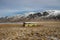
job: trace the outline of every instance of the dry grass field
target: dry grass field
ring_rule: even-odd
[[[0,24],[0,40],[60,40],[60,21],[44,21],[42,22],[41,22],[38,24],[39,26],[25,27],[24,27],[20,24]]]
[[[18,27],[16,26],[20,27],[23,25],[21,24],[7,24],[3,23],[5,24],[0,24],[0,27]]]

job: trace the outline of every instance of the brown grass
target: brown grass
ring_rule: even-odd
[[[60,40],[60,22],[56,22],[50,21],[51,22],[46,21],[44,22],[40,22],[39,25],[41,26],[36,27],[38,26],[34,27],[20,27],[20,25],[18,24],[0,24],[0,40]],[[3,26],[3,27],[2,28],[2,26]],[[19,26],[19,27],[18,28],[18,26]]]
[[[23,25],[21,24],[0,24],[0,27],[18,27],[16,26],[20,27]]]

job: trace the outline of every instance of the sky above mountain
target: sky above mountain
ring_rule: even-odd
[[[60,10],[60,0],[0,0],[0,16],[9,16],[18,14],[18,11],[21,15],[23,13],[20,13],[25,11],[27,12],[30,11],[28,12],[33,11],[37,11],[50,10]]]

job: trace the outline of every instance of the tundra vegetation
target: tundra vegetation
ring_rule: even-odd
[[[29,24],[26,24],[24,28],[22,25],[23,24],[16,24],[18,23],[14,24],[0,24],[0,40],[60,40],[60,21],[42,21],[40,22],[38,23],[40,24],[31,24],[33,23]]]

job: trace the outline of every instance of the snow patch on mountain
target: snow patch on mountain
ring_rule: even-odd
[[[29,13],[24,13],[25,16],[27,16],[31,14],[35,14],[37,12],[27,12]]]
[[[48,17],[49,16],[51,15],[54,16],[60,15],[60,10],[47,10],[45,11],[49,13]]]

